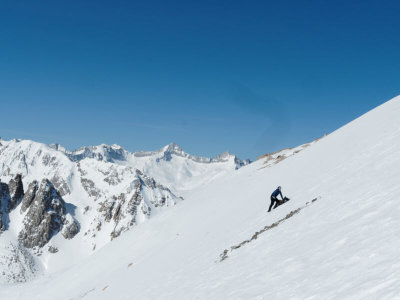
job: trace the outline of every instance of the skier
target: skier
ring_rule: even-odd
[[[284,198],[281,192],[281,186],[277,186],[279,187],[272,193],[270,199],[271,199],[271,203],[268,211],[270,213],[272,206],[274,210],[278,205],[279,201],[277,197],[279,195],[281,196],[282,200],[282,202]],[[274,203],[276,205],[273,207]]]

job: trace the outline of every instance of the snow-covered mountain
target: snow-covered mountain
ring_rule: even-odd
[[[87,158],[92,158],[101,161],[116,163],[126,161],[130,153],[125,150],[125,149],[118,145],[110,145],[102,144],[98,146],[91,146],[83,147],[79,149],[73,151],[69,151],[59,144],[51,144],[50,147],[65,154],[70,160],[75,162],[80,161]]]
[[[217,178],[221,177],[250,163],[250,160],[242,161],[234,155],[226,152],[214,158],[197,157],[187,154],[177,145],[172,143],[155,152],[136,152],[128,157],[129,164],[137,166],[146,173],[169,186],[172,190],[184,195],[186,191],[192,190],[198,187],[203,186]]]
[[[284,150],[285,160],[270,155],[234,172],[228,172],[204,185],[195,187],[186,193],[185,200],[131,230],[89,255],[85,253],[78,237],[82,230],[71,241],[58,234],[51,242],[58,245],[58,252],[50,254],[43,250],[42,256],[24,254],[22,249],[10,247],[0,252],[15,253],[12,268],[26,269],[27,279],[33,274],[43,274],[23,284],[2,286],[0,297],[6,299],[232,299],[397,299],[400,292],[400,271],[398,250],[400,243],[400,96],[382,105],[320,140],[298,150]],[[289,202],[268,213],[269,195],[279,185],[283,186],[283,195],[291,197]],[[39,259],[38,270],[31,270],[29,262]],[[1,239],[8,239],[13,228],[10,222],[10,228],[2,234]],[[10,213],[10,220],[20,217],[17,208]],[[11,263],[0,257],[0,262]],[[85,159],[78,162],[84,166]],[[70,215],[80,221],[79,216]]]
[[[187,154],[177,145],[172,143],[157,151],[130,153],[120,146],[116,145],[104,145],[84,147],[74,151],[69,151],[59,144],[46,145],[27,140],[15,140],[8,141],[0,140],[0,179],[6,182],[14,178],[17,174],[21,174],[25,186],[34,180],[50,179],[62,196],[68,196],[80,187],[84,189],[90,198],[99,198],[104,195],[109,198],[130,187],[130,191],[136,183],[132,183],[139,174],[154,178],[158,183],[162,183],[174,192],[183,192],[205,184],[216,178],[250,163],[249,160],[242,161],[237,157],[226,152],[214,158],[197,157]]]
[[[74,151],[69,151],[57,143],[49,146],[63,153],[73,162],[78,162],[90,158],[99,161],[113,163],[124,166],[130,166],[136,168],[169,186],[174,192],[183,192],[205,184],[216,178],[250,163],[250,160],[241,160],[236,156],[226,152],[214,158],[200,157],[195,156],[185,153],[176,143],[172,143],[156,151],[143,151],[132,153],[128,152],[122,147],[118,145],[104,145],[84,147]]]
[[[229,154],[224,154],[214,159],[200,158],[187,154],[175,144],[170,144],[158,151],[131,153],[116,145],[105,145],[85,147],[71,152],[57,144],[47,145],[27,140],[16,140],[8,141],[0,140],[0,199],[1,203],[0,218],[0,229],[9,244],[5,249],[5,261],[17,256],[7,250],[16,252],[28,262],[14,267],[15,272],[3,274],[3,281],[20,281],[24,278],[30,278],[36,264],[41,265],[48,260],[48,253],[57,253],[61,247],[65,253],[75,251],[74,246],[79,245],[83,257],[100,248],[129,229],[183,200],[181,190],[189,185],[201,185],[227,173],[232,172],[249,162],[244,162]],[[42,258],[31,259],[26,248]]]

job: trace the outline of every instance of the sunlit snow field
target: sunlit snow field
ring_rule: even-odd
[[[187,192],[184,201],[125,234],[77,264],[26,283],[4,286],[0,290],[0,299],[239,299],[400,299],[400,97],[397,97],[315,143],[301,152],[265,169],[263,159]],[[255,240],[228,254],[228,258],[221,262],[220,255],[223,251],[251,237],[256,231],[283,218],[292,211],[303,206],[315,198],[319,200],[309,204],[297,214],[262,234]],[[277,185],[281,185],[283,194],[292,200],[268,214],[269,196]]]

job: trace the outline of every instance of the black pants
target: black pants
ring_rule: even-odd
[[[274,210],[278,205],[278,199],[272,196],[271,197],[271,203],[268,211],[268,213],[269,211],[270,213],[272,206]],[[273,207],[274,203],[276,205]]]

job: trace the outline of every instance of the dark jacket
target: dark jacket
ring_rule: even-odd
[[[278,195],[280,195],[283,200],[283,197],[281,191],[277,188],[271,195],[271,197],[276,198],[277,198]]]

